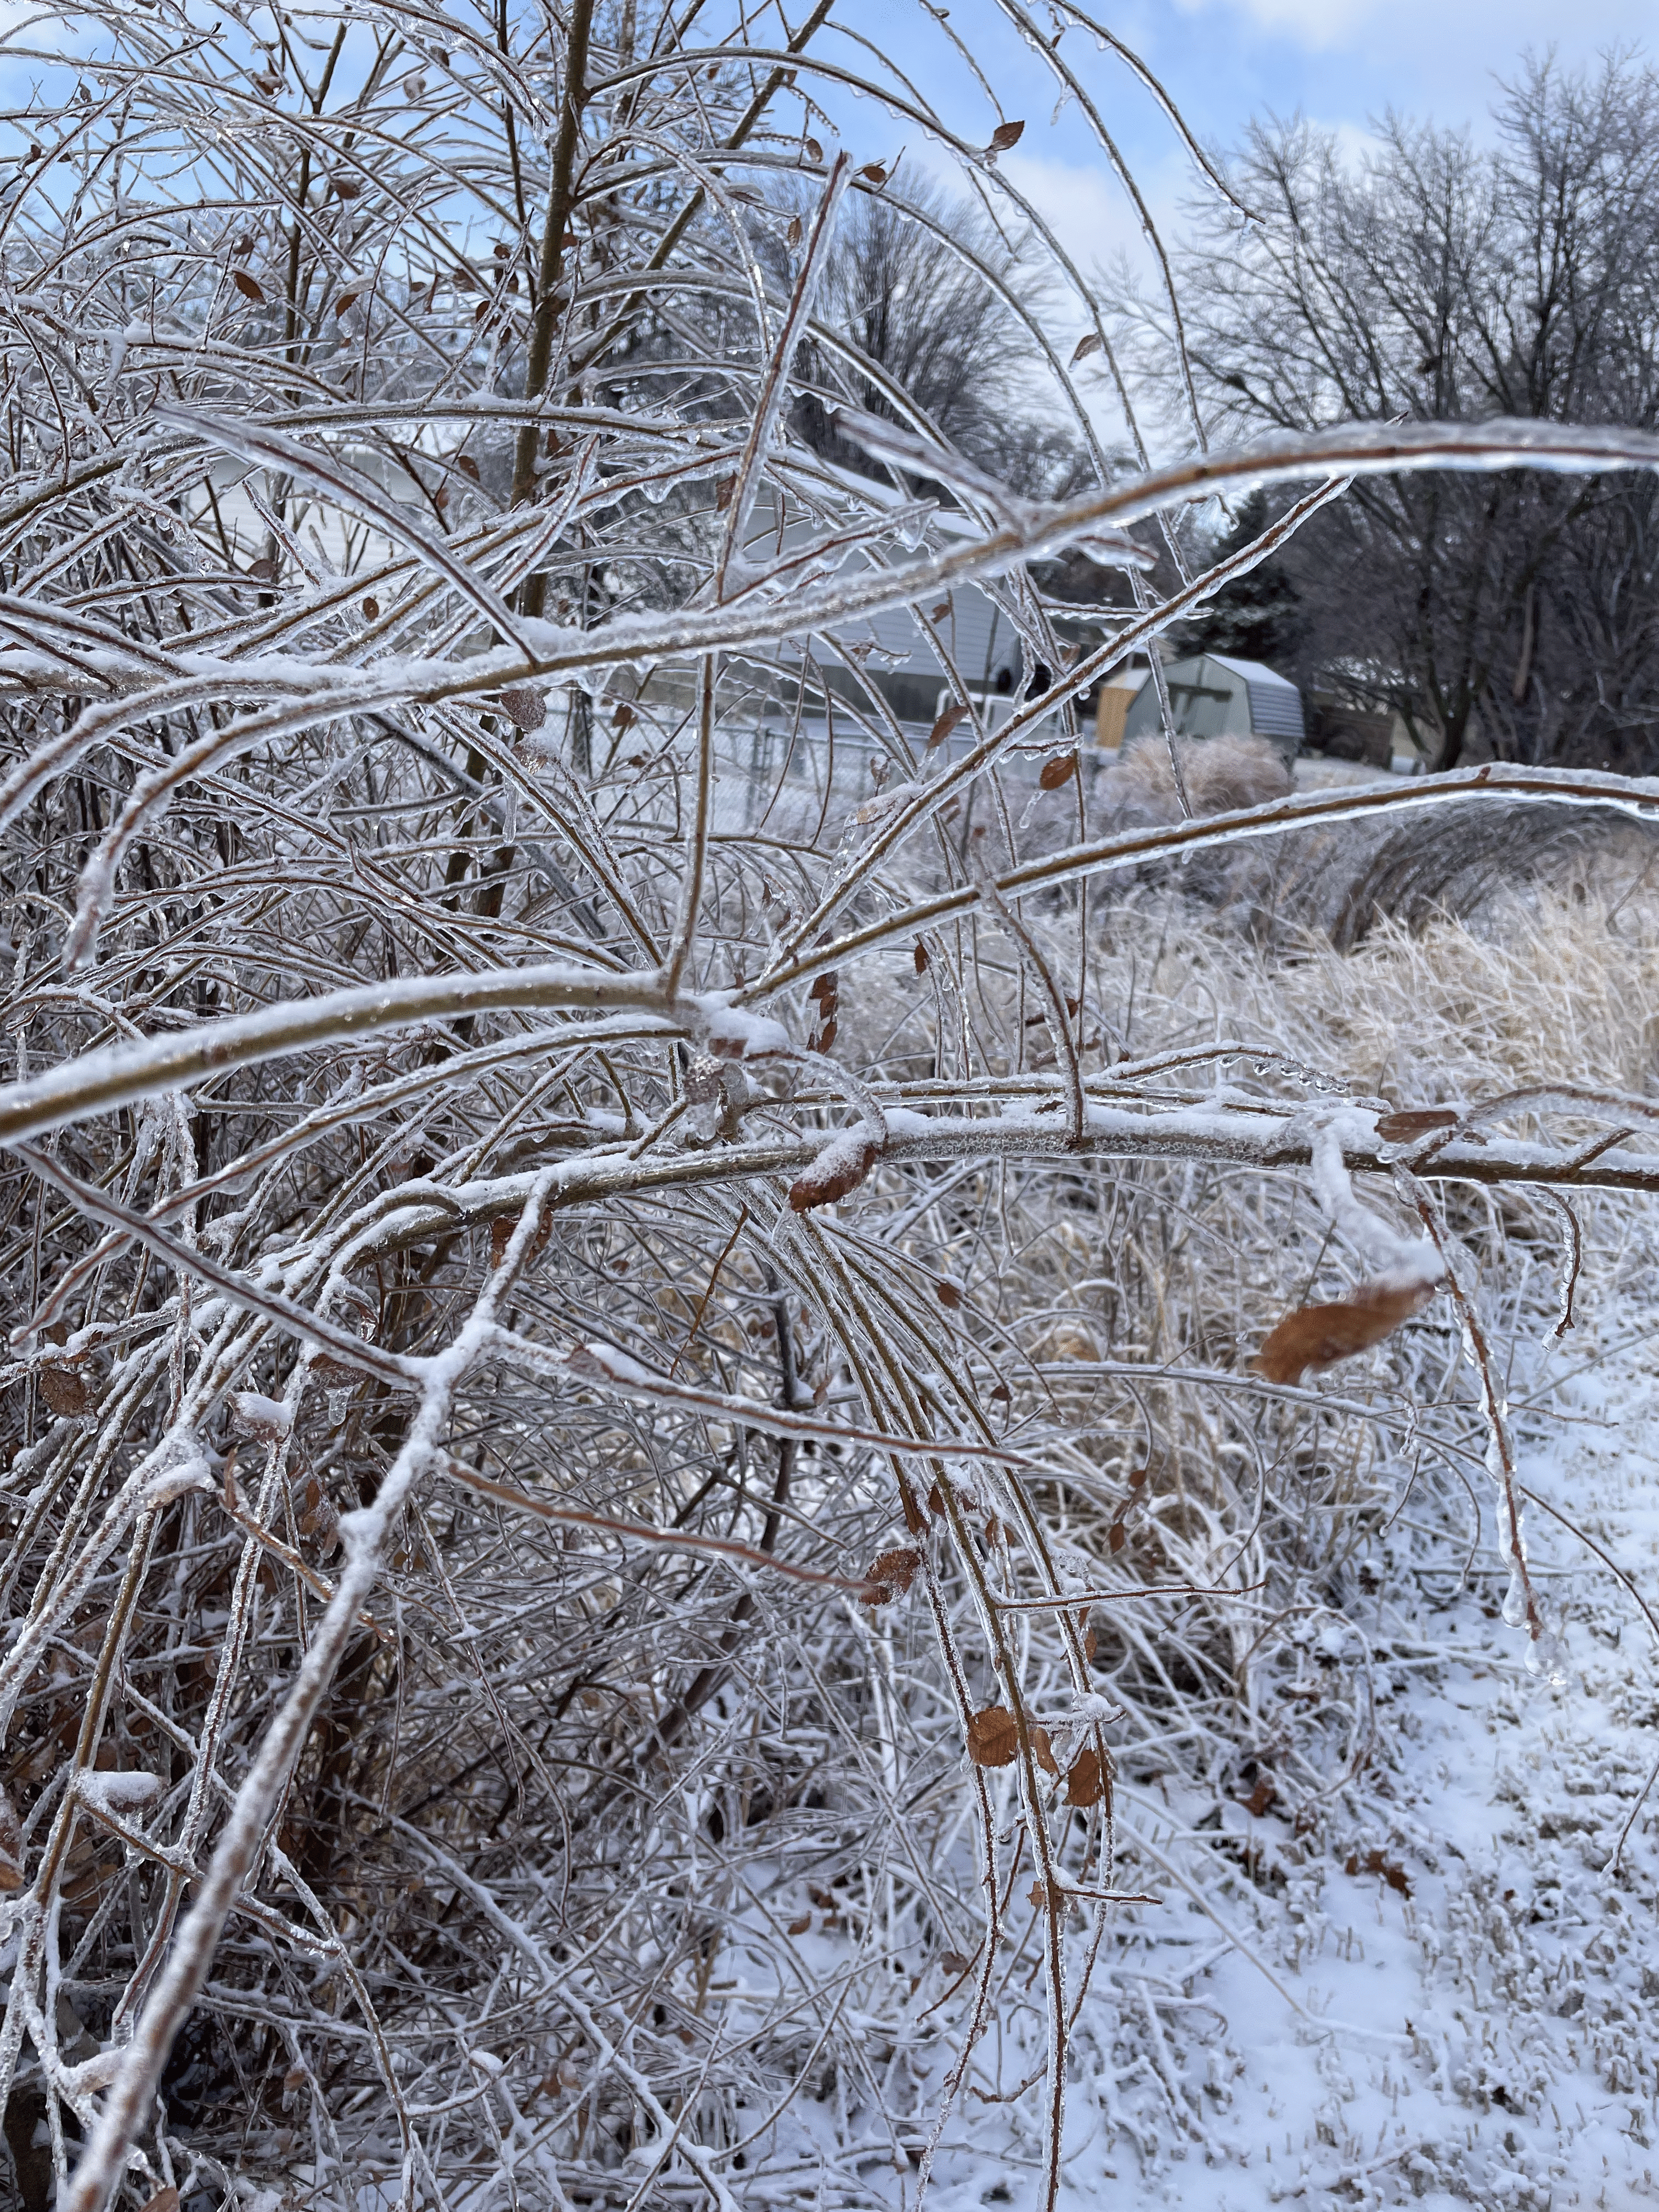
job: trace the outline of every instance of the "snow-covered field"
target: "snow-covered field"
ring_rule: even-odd
[[[1591,1544],[1650,1595],[1659,1545],[1659,1421],[1644,1328],[1626,1328],[1613,1345],[1558,1352],[1528,1389],[1534,1439],[1522,1468],[1527,1486],[1574,1521],[1583,1537],[1531,1510],[1533,1567],[1565,1632],[1560,1680],[1528,1671],[1525,1637],[1500,1619],[1493,1563],[1396,1582],[1386,1537],[1371,1552],[1377,1613],[1350,1625],[1367,1642],[1376,1724],[1366,1757],[1315,1832],[1165,1777],[1120,1796],[1123,1885],[1158,1893],[1117,1951],[1104,1954],[1079,2014],[1062,2203],[1178,2204],[1237,2212],[1282,2203],[1615,2209],[1659,2198],[1659,1794],[1638,1805],[1659,1752],[1658,1633]],[[1036,2201],[1039,2144],[1004,2097],[1028,2071],[1026,2047],[991,2030],[980,2045],[967,2095],[945,2129],[927,2196],[939,2212]],[[1342,1636],[1327,1626],[1307,1639],[1310,1700]],[[915,2201],[912,2176],[891,2191],[892,2203]]]

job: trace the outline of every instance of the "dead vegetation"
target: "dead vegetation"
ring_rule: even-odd
[[[1194,464],[1042,505],[967,471],[899,393],[857,433],[885,479],[829,470],[788,428],[800,358],[849,360],[850,334],[814,320],[814,276],[844,198],[888,180],[837,155],[815,88],[823,26],[677,26],[570,11],[90,10],[97,51],[46,79],[12,193],[0,692],[10,1079],[0,1091],[6,1626],[0,1857],[8,2139],[26,2212],[302,2189],[317,2203],[862,2205],[919,2171],[969,2099],[1008,2100],[1052,2203],[1084,1990],[1117,1973],[1164,1876],[1119,1790],[1176,1769],[1285,1809],[1308,1838],[1376,1740],[1362,1650],[1337,1630],[1368,1540],[1414,1480],[1429,1539],[1497,1522],[1526,1640],[1545,1656],[1497,1372],[1562,1274],[1617,1273],[1616,1192],[1659,1185],[1637,974],[1652,959],[1644,900],[1537,901],[1501,929],[1375,927],[1351,960],[1310,933],[1266,951],[1133,870],[1363,819],[1364,793],[1267,801],[1238,780],[1150,826],[1107,818],[1074,771],[1035,781],[1076,834],[1024,839],[1003,770],[1076,751],[1075,696],[1203,587],[1141,602],[1097,654],[1062,653],[1027,556],[1075,543],[1144,582],[1143,528],[1198,482]],[[885,744],[880,806],[731,832],[717,805],[764,691],[825,735],[837,625],[981,580],[1056,678],[993,724],[942,655],[972,746],[928,752],[867,684],[841,705]],[[1287,1310],[1334,1301],[1406,1256],[1450,1287],[1322,1394],[1270,1383],[1247,1364]],[[1643,787],[1522,774],[1391,794],[1400,807],[1649,809]],[[1341,474],[1439,448],[1362,442],[1206,465],[1209,482]],[[1008,210],[994,132],[963,164]],[[1328,1666],[1279,1630],[1291,1618],[1333,1626]],[[1607,433],[1555,452],[1595,468],[1631,453]]]

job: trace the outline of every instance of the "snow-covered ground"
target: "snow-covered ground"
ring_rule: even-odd
[[[1579,1539],[1532,1510],[1532,1559],[1566,1637],[1564,1680],[1553,1683],[1526,1670],[1524,1637],[1498,1617],[1498,1577],[1477,1566],[1462,1591],[1451,1559],[1441,1589],[1389,1586],[1386,1540],[1374,1554],[1391,1631],[1374,1642],[1376,1749],[1317,1832],[1297,1838],[1286,1821],[1213,1800],[1130,1788],[1123,1795],[1127,1885],[1158,1888],[1164,1903],[1141,1914],[1145,1952],[1122,1955],[1082,2010],[1063,2203],[1176,2204],[1235,2212],[1279,2203],[1616,2209],[1659,2200],[1659,1788],[1631,1820],[1659,1749],[1656,1637],[1637,1601]],[[1538,1410],[1523,1479],[1606,1551],[1651,1602],[1659,1542],[1659,1420],[1644,1330],[1595,1367],[1557,1356],[1553,1419]],[[977,2104],[951,2121],[930,2195],[938,2212],[1036,2201],[1036,2150],[1010,2108]],[[1182,1891],[1182,1875],[1225,1898],[1231,1936]]]

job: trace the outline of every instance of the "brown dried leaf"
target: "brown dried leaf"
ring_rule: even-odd
[[[954,1977],[958,1977],[969,1972],[973,1963],[971,1958],[954,1950],[945,1950],[939,1954],[938,1962],[944,1972]]]
[[[501,706],[519,730],[526,732],[542,726],[546,722],[547,714],[544,693],[530,684],[505,688],[501,696]]]
[[[343,201],[352,200],[360,196],[363,188],[362,179],[348,175],[337,175],[332,180],[332,188],[336,195]]]
[[[1012,149],[1021,138],[1025,126],[1023,120],[1003,122],[994,131],[988,150],[999,153]]]
[[[838,971],[830,970],[816,978],[808,991],[809,1000],[823,1003],[833,1000],[838,996]]]
[[[973,1715],[969,1723],[966,1743],[971,1763],[981,1767],[1001,1767],[1011,1764],[1016,1756],[1018,1741],[1017,1726],[1012,1714],[1003,1705],[992,1705]]]
[[[1362,1286],[1348,1299],[1303,1308],[1282,1319],[1267,1337],[1252,1364],[1271,1382],[1294,1385],[1310,1370],[1316,1372],[1376,1346],[1425,1306],[1434,1295],[1435,1285],[1418,1284],[1402,1289],[1380,1283]]]
[[[809,1931],[811,1924],[811,1917],[810,1912],[799,1916],[787,1923],[787,1932],[791,1936],[798,1936]]]
[[[874,1137],[851,1132],[825,1148],[789,1188],[789,1203],[798,1214],[843,1198],[863,1184],[879,1156],[883,1146]]]
[[[1064,787],[1075,774],[1078,763],[1078,754],[1073,751],[1051,759],[1043,766],[1039,777],[1039,787],[1046,793]]]
[[[1127,1540],[1127,1534],[1122,1522],[1115,1520],[1110,1524],[1108,1534],[1109,1552],[1115,1555],[1123,1548]]]
[[[261,305],[265,304],[265,295],[255,278],[245,270],[231,270],[232,282],[241,295],[253,304]]]
[[[1049,1732],[1045,1728],[1039,1726],[1032,1730],[1033,1747],[1037,1763],[1048,1775],[1058,1776],[1059,1769],[1054,1756]]]
[[[1462,1117],[1455,1109],[1406,1109],[1378,1117],[1376,1127],[1378,1140],[1386,1143],[1407,1143],[1436,1131],[1455,1127]]]
[[[39,1381],[40,1393],[53,1414],[72,1416],[85,1413],[90,1403],[90,1391],[83,1376],[75,1370],[68,1367],[46,1367],[40,1371]]]
[[[143,2209],[143,2212],[178,2212],[180,2201],[179,2191],[176,2186],[167,2185],[158,2191],[148,2201]]]
[[[804,149],[809,161],[817,165],[822,165],[824,159],[823,150],[820,143],[813,137],[808,137],[804,139]]]
[[[1404,1896],[1410,1897],[1413,1893],[1410,1880],[1402,1866],[1387,1857],[1380,1849],[1370,1849],[1365,1853],[1363,1863],[1357,1853],[1351,1853],[1346,1861],[1344,1869],[1349,1875],[1356,1875],[1362,1871],[1381,1876],[1388,1886]]]
[[[380,611],[380,603],[374,596],[365,597],[362,603],[362,611],[365,617],[372,622],[378,619]]]
[[[838,1024],[830,1018],[811,1042],[811,1048],[820,1054],[827,1054],[833,1048],[838,1031]]]
[[[1240,1802],[1253,1818],[1261,1818],[1265,1815],[1275,1800],[1278,1794],[1274,1784],[1267,1776],[1262,1775],[1257,1780],[1249,1797]]]
[[[1084,1749],[1074,1762],[1067,1775],[1066,1803],[1078,1807],[1091,1807],[1099,1802],[1103,1794],[1103,1774],[1100,1757],[1094,1749]]]
[[[716,487],[715,495],[715,507],[717,512],[724,513],[730,507],[736,491],[737,480],[734,474],[720,480]]]
[[[876,1557],[868,1571],[862,1602],[873,1607],[892,1602],[896,1597],[907,1594],[921,1564],[921,1554],[913,1548],[902,1547],[885,1551]]]
[[[949,1310],[958,1310],[962,1304],[960,1290],[953,1284],[947,1281],[941,1281],[935,1285],[937,1296],[940,1304]]]
[[[913,957],[915,974],[919,976],[927,973],[929,966],[929,957],[924,945],[919,942],[915,945]]]
[[[799,216],[792,216],[787,228],[786,236],[787,246],[792,250],[799,246],[803,238],[803,226]]]
[[[938,718],[927,739],[927,750],[932,750],[944,743],[957,726],[970,712],[969,705],[958,702],[947,708]]]
[[[860,176],[878,187],[884,185],[887,180],[889,173],[884,166],[878,161],[863,165],[858,173]]]
[[[1101,349],[1103,341],[1098,332],[1091,331],[1085,334],[1079,341],[1071,357],[1070,365],[1074,367],[1093,353]]]
[[[463,454],[457,457],[455,464],[458,470],[475,483],[480,482],[480,473],[477,463],[471,455]]]
[[[348,289],[340,294],[336,302],[335,310],[337,319],[343,319],[356,304],[362,295],[358,289]]]

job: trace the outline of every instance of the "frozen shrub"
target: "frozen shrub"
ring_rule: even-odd
[[[5,124],[0,761],[8,1080],[0,1087],[4,1798],[0,1817],[7,2130],[27,2211],[250,2197],[296,2179],[319,2203],[867,2203],[871,2159],[917,2168],[999,2021],[1051,2203],[1082,1985],[1118,1972],[1144,1887],[1118,1860],[1117,1776],[1162,1759],[1230,1776],[1283,1657],[1273,1620],[1339,1601],[1354,1554],[1413,1477],[1402,1437],[1474,1466],[1513,1565],[1512,1615],[1543,1655],[1492,1333],[1553,1280],[1536,1256],[1659,1180],[1644,1095],[1578,1077],[1625,1059],[1578,1038],[1519,1097],[1472,1015],[1453,1099],[1378,1034],[1403,996],[1380,951],[1365,1017],[1326,957],[1316,1005],[1284,968],[1214,943],[1192,900],[1101,896],[1151,860],[1231,865],[1269,771],[1248,747],[1194,756],[1191,819],[1136,759],[1148,823],[1115,823],[1073,771],[1077,699],[1261,548],[1162,597],[1148,532],[1196,491],[1312,480],[1277,536],[1376,467],[1650,465],[1652,447],[1613,431],[1373,429],[1119,476],[1078,381],[1112,369],[1095,302],[1068,368],[1020,289],[972,264],[1077,448],[1063,502],[995,482],[872,362],[819,284],[849,197],[883,194],[890,167],[842,156],[826,111],[859,68],[906,143],[917,95],[817,9],[786,29],[739,10],[100,2],[76,11],[74,53],[10,52],[27,101]],[[1285,1312],[1405,1272],[1445,1291],[1339,1373],[1340,1401],[1261,1378],[1248,1364]],[[1516,769],[1390,793],[1390,805],[1504,825],[1513,806],[1651,808],[1645,786]],[[989,718],[952,646],[952,593],[994,592],[1050,685]],[[950,746],[896,721],[878,683],[877,617],[929,649],[963,714]],[[988,110],[963,172],[1057,285],[1070,266],[996,166],[1023,126]],[[1303,1731],[1298,1814],[1351,1762],[1360,1663],[1334,1625],[1329,1673],[1349,1686]],[[1095,651],[1056,637],[1041,563],[1076,547],[1120,586]],[[1372,802],[1358,791],[1277,807],[1277,834],[1340,838]],[[777,809],[762,738],[821,766],[817,808]],[[1026,842],[1001,772],[1040,749],[1043,842]],[[829,406],[863,474],[798,434]],[[847,802],[829,756],[852,743],[875,786]],[[1070,48],[1042,49],[1069,98]]]

